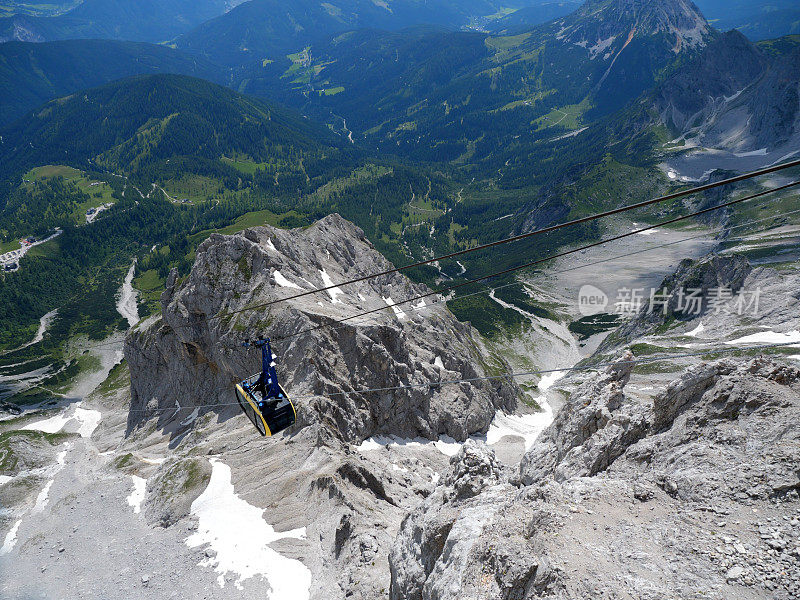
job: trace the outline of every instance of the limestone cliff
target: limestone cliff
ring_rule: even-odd
[[[280,376],[298,405],[298,428],[318,421],[332,428],[344,440],[354,442],[378,433],[433,438],[445,434],[460,440],[486,430],[498,408],[513,409],[520,391],[513,382],[490,380],[431,387],[438,381],[482,378],[489,374],[488,364],[505,369],[505,363],[489,356],[471,327],[456,320],[442,302],[425,308],[423,301],[393,307],[394,302],[426,293],[428,289],[397,273],[264,307],[269,303],[313,289],[391,269],[391,265],[365,238],[362,230],[334,214],[303,230],[288,231],[270,227],[257,227],[233,236],[213,235],[199,246],[195,266],[183,282],[172,273],[162,298],[162,314],[131,331],[124,350],[131,370],[132,396],[129,430],[155,417],[160,427],[178,431],[197,408],[201,414],[213,409],[224,419],[239,416],[231,386],[260,369],[260,353],[242,347],[243,340],[263,335],[273,338]],[[338,324],[333,322],[378,307],[384,311]],[[361,390],[400,387],[376,393]]]

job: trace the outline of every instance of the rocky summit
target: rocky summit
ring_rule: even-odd
[[[495,369],[508,369],[503,360],[488,353],[473,328],[456,320],[436,295],[403,304],[396,304],[431,292],[396,273],[294,299],[290,298],[307,291],[393,269],[357,227],[334,214],[303,231],[258,227],[234,236],[213,235],[198,248],[196,263],[185,282],[172,274],[162,298],[162,315],[133,329],[124,348],[131,372],[132,402],[129,425],[132,430],[155,416],[160,427],[178,432],[194,410],[242,419],[232,391],[233,384],[260,370],[260,352],[242,347],[245,340],[270,335],[279,356],[279,370],[298,407],[298,428],[319,422],[329,425],[342,440],[357,443],[377,433],[436,439],[443,434],[462,441],[472,434],[485,432],[497,409],[513,410],[521,393],[512,381],[485,379]],[[456,385],[436,386],[435,381],[473,380]],[[352,319],[354,314],[376,310],[371,316]],[[382,389],[380,394],[363,390]]]
[[[796,512],[800,483],[797,420],[800,416],[800,371],[765,359],[717,362],[689,369],[659,394],[651,405],[641,403],[624,392],[631,368],[627,358],[588,380],[573,393],[553,424],[529,451],[517,472],[500,467],[489,449],[465,445],[436,490],[404,521],[390,556],[393,599],[518,598],[796,598],[800,590],[800,521]]]

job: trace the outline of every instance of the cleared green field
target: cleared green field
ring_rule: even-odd
[[[134,288],[139,291],[140,297],[140,303],[145,304],[145,312],[152,314],[160,310],[160,297],[165,287],[165,280],[159,277],[155,268],[144,272],[134,279],[133,284]]]
[[[537,131],[556,126],[569,130],[575,130],[585,126],[582,119],[585,112],[591,108],[591,104],[586,100],[578,104],[564,106],[556,109],[534,121],[533,125]]]
[[[113,190],[109,184],[103,181],[91,178],[84,172],[67,166],[59,165],[48,165],[35,168],[28,172],[23,179],[23,185],[38,181],[43,181],[60,176],[76,185],[82,192],[89,196],[88,200],[76,206],[72,214],[75,224],[86,223],[86,211],[92,208],[97,208],[106,204],[113,204],[117,202],[113,195]]]
[[[225,163],[245,174],[251,175],[255,174],[258,170],[265,170],[269,165],[268,163],[259,163],[243,157],[230,158],[226,157],[222,157],[221,160]]]
[[[0,242],[0,254],[2,254],[19,249],[21,246],[19,240],[12,240],[7,242]]]
[[[231,235],[249,228],[258,226],[269,225],[280,227],[285,226],[285,223],[297,220],[305,221],[299,213],[292,211],[282,214],[277,214],[268,210],[262,210],[247,213],[236,219],[236,221],[230,225],[216,230],[204,230],[196,233],[189,237],[190,244],[197,245],[214,233],[226,235]]]
[[[197,203],[212,200],[217,197],[221,197],[225,190],[222,182],[216,179],[194,174],[188,174],[176,179],[172,179],[164,182],[160,185],[173,201]]]

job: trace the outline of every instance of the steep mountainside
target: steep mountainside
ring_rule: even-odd
[[[305,152],[321,152],[320,142],[333,139],[327,133],[287,110],[238,94],[228,89],[202,80],[176,75],[147,75],[130,78],[50,102],[29,117],[18,121],[2,131],[3,144],[0,148],[3,175],[15,174],[35,166],[58,162],[83,167],[90,159],[110,169],[130,172],[148,164],[163,163],[172,157],[183,155],[215,160],[225,155],[245,154],[257,163],[268,160],[294,162]]]
[[[191,57],[166,47],[144,43],[101,40],[70,40],[61,42],[35,43],[10,42],[0,45],[0,128],[49,100],[129,76],[148,73],[177,73],[215,80],[219,77],[216,67],[197,57]]]
[[[716,35],[690,2],[669,3],[662,0],[590,1],[572,15],[513,36],[486,37],[482,41],[474,34],[450,34],[433,31],[415,31],[412,52],[409,36],[346,34],[288,61],[254,65],[241,76],[243,89],[261,93],[304,93],[311,108],[322,115],[333,113],[346,119],[350,128],[387,151],[414,152],[414,156],[440,160],[480,160],[520,137],[524,141],[553,138],[577,130],[608,113],[618,109],[665,77],[672,67],[695,56]],[[466,48],[456,60],[448,58],[446,49],[458,46]],[[394,86],[373,85],[374,81],[396,82]],[[448,77],[444,81],[439,68],[449,67]]]
[[[0,19],[0,41],[48,41],[68,39],[96,38],[119,39],[137,41],[163,42],[207,20],[222,14],[240,0],[170,0],[166,2],[157,0],[85,0],[75,8],[61,15],[50,17],[19,15]]]
[[[477,432],[485,432],[498,408],[513,409],[521,392],[515,385],[498,379],[432,389],[427,383],[438,379],[479,378],[488,374],[489,365],[503,366],[483,351],[475,331],[455,319],[443,305],[423,309],[395,303],[428,291],[397,274],[259,309],[247,310],[302,291],[392,268],[366,239],[363,232],[337,215],[329,216],[302,232],[259,227],[232,237],[213,235],[197,249],[197,259],[188,279],[180,284],[173,273],[162,298],[162,315],[137,327],[126,341],[126,356],[131,368],[132,402],[129,425],[132,429],[157,416],[159,425],[177,434],[187,415],[198,409],[200,414],[219,409],[225,417],[239,414],[239,408],[231,405],[231,385],[259,370],[260,353],[241,349],[242,340],[260,335],[271,336],[281,357],[280,370],[298,405],[300,427],[319,422],[328,425],[339,438],[356,444],[377,433],[437,439],[442,434],[461,440]],[[385,307],[385,314],[332,326],[332,322],[375,307]],[[399,387],[380,396],[358,390]],[[164,411],[177,405],[182,409],[174,413]]]
[[[374,2],[370,0],[351,0],[335,4],[309,0],[301,0],[287,5],[276,0],[252,0],[222,16],[198,27],[177,40],[178,48],[202,54],[216,61],[231,65],[277,59],[290,52],[301,51],[306,45],[323,40],[340,32],[367,27],[392,30],[423,24],[432,24],[456,27],[467,24],[471,17],[496,13],[503,5],[525,5],[522,1],[504,3],[493,0],[470,0],[466,2],[457,2],[450,0],[431,0],[424,2],[413,0],[389,0],[385,2]]]
[[[714,26],[721,31],[727,31],[731,29],[737,29],[753,41],[769,39],[787,35],[800,33],[800,11],[795,0],[697,0],[696,3]]]
[[[754,45],[738,32],[728,32],[714,42],[698,57],[657,88],[652,96],[644,101],[658,114],[658,124],[666,127],[669,133],[667,164],[674,173],[693,178],[702,177],[716,162],[717,168],[751,169],[783,160],[795,154],[800,133],[800,48],[791,45],[791,38],[761,48]]]

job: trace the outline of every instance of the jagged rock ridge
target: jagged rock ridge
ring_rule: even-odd
[[[800,415],[800,370],[761,358],[745,361],[726,360],[692,367],[656,396],[651,405],[624,393],[631,366],[623,362],[588,380],[574,392],[554,424],[528,453],[516,476],[497,467],[491,452],[466,446],[451,462],[451,469],[439,487],[404,521],[390,557],[393,599],[640,597],[644,598],[795,598],[800,591],[800,553],[791,540],[800,532],[800,521],[795,516],[800,486],[800,444],[795,423]],[[742,595],[742,585],[752,586]]]
[[[653,37],[662,35],[670,42],[672,52],[677,53],[687,49],[702,48],[712,36],[711,28],[696,6],[690,0],[679,0],[667,2],[660,0],[590,0],[574,13],[556,22],[560,29],[559,38],[588,49],[592,58],[599,56],[606,60],[615,56],[636,37]]]
[[[219,403],[222,417],[238,414],[231,385],[260,369],[259,353],[241,348],[243,339],[263,334],[273,337],[279,357],[278,371],[298,406],[298,427],[320,421],[347,441],[359,441],[377,433],[434,438],[445,434],[461,440],[474,433],[486,430],[497,408],[513,409],[520,391],[514,383],[491,380],[432,387],[436,381],[482,377],[489,374],[488,362],[504,370],[508,366],[487,354],[471,326],[457,321],[442,303],[423,310],[390,304],[428,291],[395,273],[349,286],[227,316],[222,315],[342,281],[390,269],[391,265],[366,240],[362,231],[335,214],[302,231],[260,227],[232,236],[213,235],[199,246],[193,272],[181,283],[173,272],[162,298],[162,315],[131,331],[124,350],[131,369],[132,403],[129,424],[131,429],[156,416],[161,427],[180,429],[196,407],[203,413]],[[384,307],[386,312],[315,330],[361,311]],[[373,393],[359,393],[363,390],[412,385],[417,387]]]

